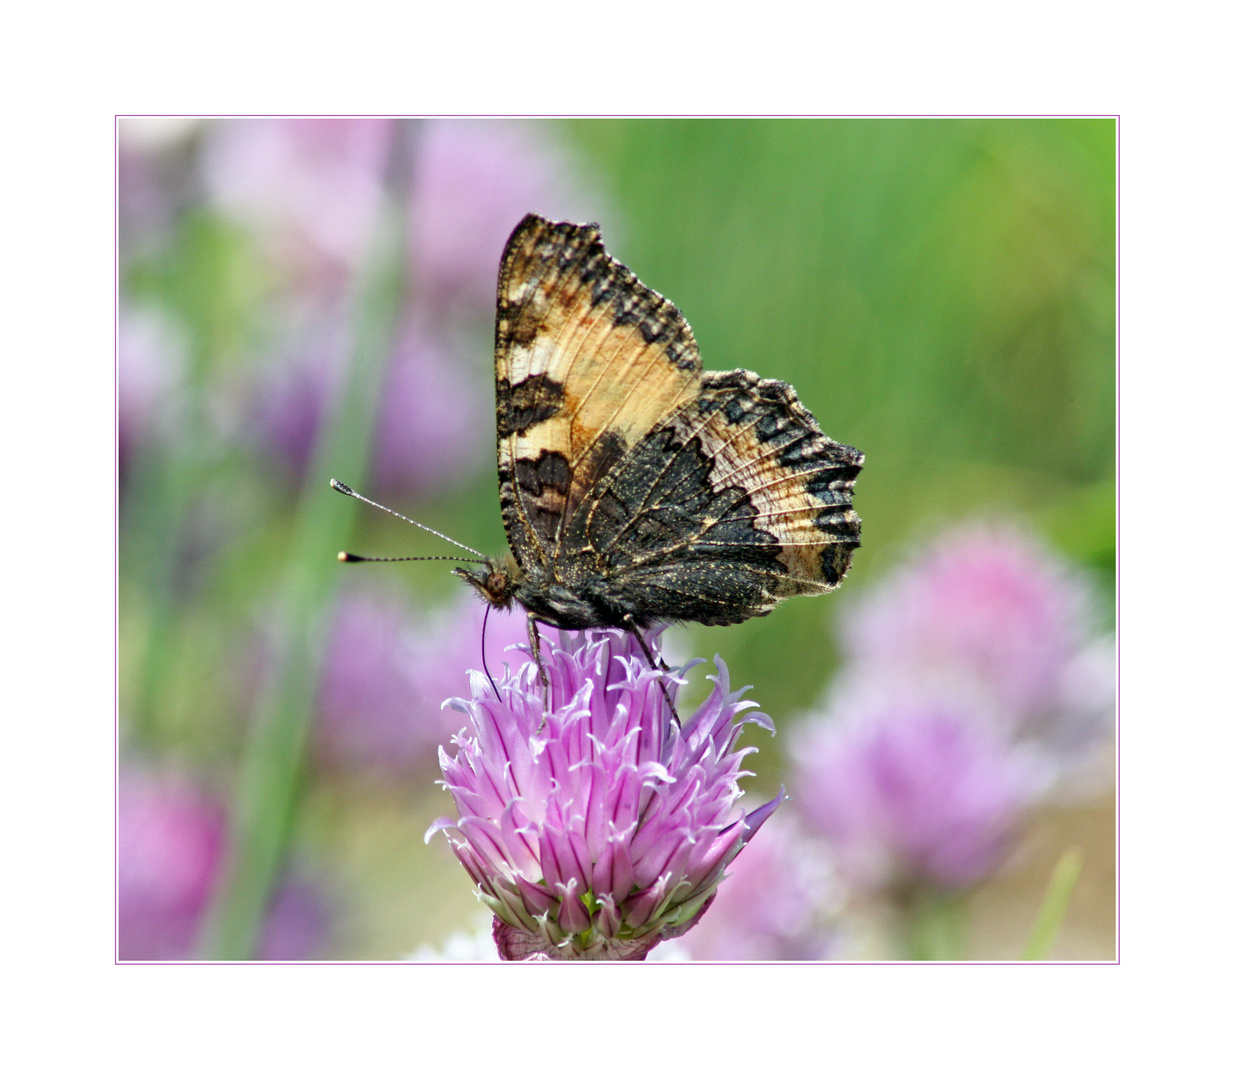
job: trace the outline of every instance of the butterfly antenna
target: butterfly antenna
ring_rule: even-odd
[[[388,557],[377,557],[365,556],[341,550],[338,554],[338,561],[347,563],[376,562],[421,561],[433,561],[438,560],[457,562],[482,562],[486,560],[449,556]]]
[[[469,547],[440,532],[397,512],[358,493],[342,482],[332,478],[329,484],[333,489],[384,511],[405,521],[477,556],[481,562],[487,561],[483,553]],[[393,558],[389,559],[368,558],[357,556],[347,556],[347,553],[340,553],[340,561],[412,561],[415,557],[410,557],[405,560]],[[419,558],[451,558],[439,556]],[[459,560],[455,561],[473,561],[471,560]]]

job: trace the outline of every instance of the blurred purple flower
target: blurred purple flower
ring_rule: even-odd
[[[320,957],[328,944],[337,915],[337,909],[320,881],[300,870],[294,868],[284,875],[271,896],[255,957],[260,960],[275,961],[294,961]]]
[[[224,211],[250,226],[278,263],[339,284],[366,251],[371,240],[382,195],[384,171],[396,121],[385,119],[283,119],[221,119],[205,125],[201,155],[202,180],[209,194]]]
[[[321,761],[336,769],[362,769],[395,777],[430,767],[437,762],[437,749],[458,730],[458,716],[442,708],[445,701],[468,691],[468,669],[483,670],[481,625],[486,607],[461,590],[454,605],[431,615],[416,612],[399,599],[358,590],[344,596],[336,610],[317,700],[316,754]],[[526,621],[518,614],[493,610],[484,637],[485,652],[495,677],[501,672],[506,647],[526,642]]]
[[[117,884],[118,958],[122,960],[179,960],[191,958],[205,912],[219,880],[226,848],[226,814],[220,802],[192,784],[173,776],[159,777],[132,770],[122,770],[119,785],[117,831]],[[257,952],[258,959],[307,959],[319,954],[328,940],[332,913],[320,887],[300,875],[285,877],[270,901]]]
[[[492,455],[490,443],[476,438],[476,432],[491,422],[489,405],[482,401],[480,376],[442,339],[415,327],[403,333],[389,361],[380,397],[371,457],[374,491],[386,497],[412,496],[462,483]],[[346,353],[340,325],[317,327],[288,358],[271,363],[261,378],[252,400],[250,427],[262,448],[282,464],[284,472],[296,482],[302,480],[342,382]]]
[[[797,732],[795,798],[805,820],[833,845],[841,875],[859,890],[902,895],[920,885],[946,892],[967,888],[996,870],[1028,808],[1043,789],[1044,777],[1032,758],[1009,746],[992,727],[982,709],[966,708],[956,699],[870,694],[865,701],[853,700],[829,717]]]
[[[119,250],[123,267],[135,259],[161,248],[168,242],[173,225],[195,193],[191,147],[193,137],[202,122],[194,118],[152,117],[124,117],[117,121],[117,207]]]
[[[842,614],[839,637],[850,666],[841,679],[846,686],[895,685],[980,697],[994,722],[1004,727],[1007,738],[1032,741],[1065,770],[1110,733],[1114,702],[1114,656],[1110,646],[1093,640],[1090,595],[1077,576],[1036,542],[1008,527],[969,525],[945,534],[879,587],[859,599]]]
[[[839,913],[840,896],[829,857],[817,842],[783,809],[765,825],[758,842],[733,863],[721,889],[699,923],[681,941],[692,960],[712,961],[775,961],[827,959],[833,951],[833,921]]]
[[[494,935],[503,959],[643,959],[654,945],[690,930],[713,897],[725,869],[781,801],[784,793],[748,814],[737,808],[742,759],[750,749],[733,750],[744,722],[772,726],[763,714],[738,715],[753,704],[728,691],[727,672],[718,657],[714,692],[679,729],[665,700],[663,675],[646,661],[633,638],[617,630],[563,634],[562,648],[544,644],[543,669],[549,684],[547,708],[534,662],[502,678],[500,702],[485,679],[473,676],[472,699],[456,703],[471,717],[474,736],[457,736],[457,755],[440,754],[446,786],[459,809],[459,820],[437,819],[425,839],[441,829],[494,913]]]
[[[199,924],[214,887],[225,844],[226,822],[222,806],[205,794],[175,780],[159,780],[126,772],[120,776],[117,835],[118,956],[122,959],[180,959],[189,956]]]
[[[477,438],[478,431],[490,434],[493,423],[492,409],[475,369],[462,360],[446,340],[415,329],[404,337],[393,356],[386,377],[376,429],[372,461],[373,475],[379,491],[387,493],[410,493],[445,489],[464,480],[493,456],[492,438]]]
[[[117,431],[120,468],[123,473],[134,454],[150,444],[159,442],[175,429],[177,399],[182,389],[186,360],[186,347],[183,337],[172,323],[152,310],[127,307],[120,308],[117,326]]]
[[[342,380],[346,348],[341,324],[336,321],[313,327],[287,354],[271,361],[260,374],[249,404],[250,422],[246,426],[263,450],[271,455],[291,480],[300,484],[310,463],[318,436],[328,418],[327,411],[335,400]]]
[[[420,127],[415,145],[410,212],[411,263],[416,279],[415,295],[422,296],[434,307],[472,308],[480,319],[492,320],[496,288],[496,274],[502,249],[514,226],[529,211],[570,220],[595,220],[600,210],[594,198],[586,197],[576,184],[571,164],[545,124],[537,121],[463,120],[430,120]]]

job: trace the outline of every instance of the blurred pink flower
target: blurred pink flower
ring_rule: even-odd
[[[160,779],[132,773],[122,773],[119,787],[117,837],[118,955],[120,959],[183,959],[190,955],[201,919],[214,888],[224,851],[226,824],[223,806],[197,789],[173,779]]]
[[[385,379],[372,454],[372,474],[379,492],[405,494],[446,489],[465,480],[494,457],[492,409],[475,367],[465,362],[445,339],[414,329],[404,337],[392,357]]]
[[[176,326],[155,310],[125,306],[119,311],[117,329],[117,431],[119,460],[122,474],[136,452],[161,440],[174,431],[185,371],[186,345]]]
[[[262,932],[256,953],[256,959],[271,961],[291,961],[319,958],[330,941],[333,926],[337,919],[337,906],[327,894],[321,881],[293,867],[281,880],[270,899]]]
[[[573,180],[573,168],[545,122],[525,120],[407,120],[379,119],[230,119],[211,121],[203,129],[201,164],[202,183],[218,207],[251,228],[279,263],[329,277],[354,267],[371,240],[397,125],[409,125],[411,174],[408,179],[409,245],[414,300],[440,316],[443,304],[473,306],[470,317],[492,318],[497,266],[503,243],[516,223],[529,210],[577,218],[586,204]]]
[[[859,890],[896,894],[920,885],[947,892],[966,888],[997,870],[1027,810],[1042,791],[1044,777],[1032,758],[1012,747],[993,730],[985,713],[948,700],[871,693],[865,700],[854,700],[795,733],[796,777],[792,791],[803,819],[832,844],[842,876]]]
[[[470,307],[485,320],[493,319],[498,264],[504,244],[518,221],[529,211],[567,220],[594,220],[602,212],[599,203],[578,185],[574,168],[544,122],[528,121],[462,120],[430,120],[420,127],[415,145],[410,211],[410,262],[414,269],[416,295],[423,295],[433,306]]]
[[[817,841],[810,836],[787,811],[794,809],[790,803],[764,825],[758,843],[746,847],[732,863],[715,899],[696,926],[679,941],[694,961],[775,961],[827,959],[831,954],[833,933],[832,923],[839,911],[839,895],[830,860]]]
[[[445,700],[469,694],[469,670],[483,670],[481,626],[486,607],[460,589],[457,600],[447,609],[429,613],[372,590],[355,589],[344,596],[336,611],[317,699],[316,751],[320,761],[334,768],[359,769],[396,776],[436,766],[439,746],[448,743],[461,726],[458,714],[442,707]],[[491,672],[499,680],[505,663],[514,662],[506,647],[527,642],[526,621],[520,614],[492,610],[483,643]]]
[[[270,361],[259,374],[247,404],[249,424],[244,425],[261,449],[269,454],[291,481],[300,484],[310,464],[318,437],[328,419],[327,412],[335,402],[342,380],[346,346],[341,322],[324,320],[288,346],[285,354]]]
[[[128,117],[119,119],[117,127],[117,206],[119,251],[122,268],[135,259],[164,247],[170,239],[173,226],[196,193],[192,148],[193,138],[201,122],[193,118]]]
[[[1032,742],[1065,771],[1110,733],[1114,704],[1114,655],[1109,645],[1092,639],[1091,597],[1080,577],[1036,541],[1006,526],[967,525],[945,534],[879,586],[850,604],[841,614],[838,638],[849,665],[840,678],[844,686],[897,685],[979,698],[1007,738]]]
[[[373,235],[384,182],[383,175],[396,121],[385,119],[282,119],[219,119],[204,126],[201,154],[201,175],[206,190],[220,208],[249,226],[278,262],[337,279],[340,271],[350,271],[365,253]]]
[[[494,454],[490,439],[477,439],[477,432],[492,422],[478,371],[461,359],[446,340],[417,327],[403,332],[386,369],[379,402],[371,458],[374,493],[380,497],[412,497],[462,483]],[[263,450],[273,455],[289,478],[300,483],[341,386],[347,347],[339,323],[320,325],[304,336],[289,357],[273,362],[260,377],[250,403],[251,429]]]
[[[117,830],[117,955],[120,960],[190,960],[203,918],[220,879],[227,842],[226,814],[221,802],[195,785],[174,775],[160,776],[125,768],[119,779]],[[319,954],[328,940],[332,911],[319,886],[299,875],[285,877],[271,898],[256,955],[260,959],[307,959]]]

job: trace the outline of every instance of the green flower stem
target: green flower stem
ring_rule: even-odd
[[[141,565],[141,577],[145,580],[148,622],[137,649],[139,673],[125,711],[129,735],[139,743],[153,741],[157,725],[155,718],[166,695],[165,686],[175,652],[180,611],[174,588],[175,563],[189,506],[191,483],[184,480],[192,469],[186,463],[157,461],[129,487],[132,493],[130,503],[142,517],[140,527],[128,531],[138,537],[158,537],[162,542],[142,545],[135,558],[122,551],[121,560]],[[184,441],[196,448],[192,418],[186,420]]]
[[[146,622],[135,652],[137,674],[125,702],[126,733],[139,745],[156,744],[177,656],[184,646],[183,616],[187,600],[181,563],[185,555],[187,525],[194,506],[212,480],[217,482],[220,471],[220,448],[207,437],[203,406],[207,387],[234,347],[242,331],[223,332],[219,328],[241,327],[248,321],[251,289],[240,284],[249,282],[253,271],[244,246],[228,226],[201,212],[189,214],[180,222],[172,250],[129,269],[131,291],[169,310],[187,332],[188,349],[184,391],[177,409],[175,439],[169,439],[161,453],[134,454],[122,511],[121,579],[142,583],[142,599],[124,597],[121,604],[136,602],[146,610]]]
[[[963,960],[967,954],[968,911],[964,898],[958,895],[940,894],[924,890],[914,894],[900,907],[903,956],[909,960],[932,961]]]
[[[1078,848],[1072,846],[1062,853],[1053,871],[1041,906],[1030,933],[1028,941],[1022,956],[1022,960],[1033,961],[1046,959],[1061,926],[1082,869],[1082,857]]]
[[[383,371],[395,338],[405,292],[403,186],[393,179],[378,224],[376,238],[354,296],[353,347],[346,388],[317,448],[300,501],[276,606],[277,654],[255,706],[250,734],[242,757],[233,806],[231,846],[223,883],[203,928],[201,955],[217,959],[247,959],[253,954],[271,889],[281,867],[293,822],[323,643],[340,571],[334,555],[346,545],[356,503],[329,490],[331,475],[363,482]],[[406,151],[397,141],[394,156],[406,158]]]

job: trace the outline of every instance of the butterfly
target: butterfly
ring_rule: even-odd
[[[564,629],[616,627],[635,631],[663,621],[726,625],[767,614],[785,597],[826,593],[838,587],[860,542],[860,519],[851,507],[852,491],[864,454],[825,435],[790,385],[743,370],[704,372],[692,330],[678,309],[605,251],[598,226],[555,222],[528,213],[513,231],[503,251],[498,280],[495,361],[499,498],[510,552],[473,568],[454,569],[492,606],[525,608],[533,636],[536,620]]]

